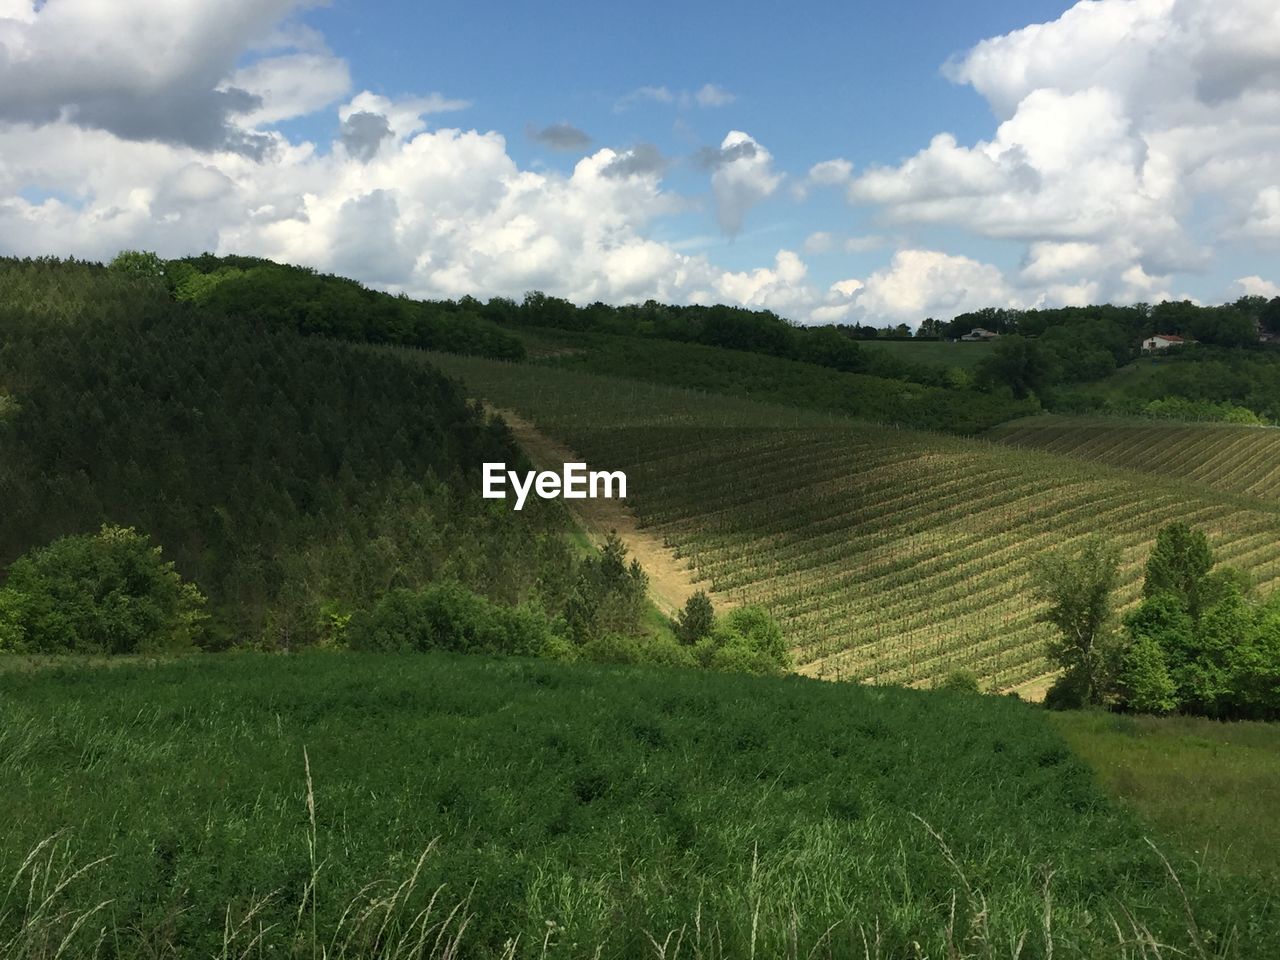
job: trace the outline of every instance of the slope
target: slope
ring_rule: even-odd
[[[996,426],[986,436],[1005,444],[1038,449],[1196,483],[1219,491],[1256,497],[1273,504],[1280,503],[1280,429],[1215,423],[1180,423],[1112,418],[1077,418],[1037,417]]]
[[[1141,565],[1160,525],[1178,517],[1206,529],[1222,561],[1248,569],[1265,589],[1280,582],[1280,510],[1181,483],[994,444],[864,423],[833,415],[568,371],[444,356],[432,360],[466,381],[471,392],[519,413],[599,466],[628,471],[632,507],[650,532],[670,544],[721,599],[766,603],[783,624],[803,672],[814,676],[912,684],[931,682],[958,667],[970,667],[997,689],[1016,688],[1050,672],[1042,653],[1047,633],[1026,582],[1032,558],[1095,533],[1105,534],[1124,551],[1124,602],[1137,598]]]

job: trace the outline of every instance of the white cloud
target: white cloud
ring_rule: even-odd
[[[352,82],[346,62],[325,52],[308,52],[261,59],[235,72],[222,87],[228,89],[239,88],[258,98],[262,104],[237,119],[245,126],[258,127],[309,114],[327,107],[347,94]]]
[[[66,120],[82,127],[106,129],[126,139],[152,139],[212,148],[231,147],[251,153],[263,148],[262,140],[237,132],[236,119],[265,105],[254,93],[224,84],[246,49],[267,37],[277,23],[297,5],[298,0],[181,0],[166,4],[162,16],[149,4],[108,4],[95,0],[65,0],[37,4],[6,1],[8,17],[0,22],[0,121],[42,124]]]
[[[846,185],[852,177],[853,164],[842,157],[814,164],[803,179],[796,181],[791,188],[794,198],[799,202],[807,198],[811,187],[836,187]]]
[[[850,199],[877,206],[887,223],[954,225],[983,236],[1027,242],[1028,261],[1019,278],[1036,298],[1058,292],[1074,298],[1089,288],[1102,298],[1121,298],[1136,292],[1163,293],[1160,277],[1205,267],[1219,238],[1271,243],[1280,240],[1280,196],[1275,159],[1280,153],[1280,12],[1272,0],[1100,0],[1078,3],[1058,19],[984,41],[945,68],[949,76],[984,95],[1000,122],[991,138],[967,146],[940,132],[926,148],[893,167],[871,167],[850,183]]]
[[[929,316],[946,316],[995,304],[1018,305],[1018,298],[997,267],[967,258],[918,248],[897,251],[888,267],[870,274],[858,295],[857,305],[863,313],[874,317],[914,324]]]
[[[666,86],[643,86],[629,92],[618,99],[614,105],[615,112],[622,112],[641,103],[673,104],[683,108],[697,107],[706,108],[715,108],[725,106],[736,101],[736,95],[713,83],[707,83],[695,91],[683,90],[674,90]]]
[[[804,241],[804,249],[806,253],[813,254],[824,253],[832,249],[836,241],[834,234],[824,231],[819,231],[810,234]]]
[[[693,100],[700,107],[720,107],[732,103],[737,99],[735,95],[715,84],[707,83],[693,94]]]
[[[1261,296],[1270,299],[1280,296],[1280,284],[1265,279],[1256,275],[1239,278],[1236,282],[1239,293],[1246,296]]]
[[[773,169],[771,154],[748,134],[735,130],[729,132],[723,140],[715,160],[711,181],[717,209],[717,218],[722,230],[729,236],[735,236],[741,228],[746,214],[751,208],[774,193],[783,177]]]

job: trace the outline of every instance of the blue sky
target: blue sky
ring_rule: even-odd
[[[0,0],[0,252],[105,257],[128,245],[176,256],[206,250],[257,254],[307,264],[419,296],[514,295],[535,288],[579,300],[723,301],[769,308],[801,322],[913,323],[985,305],[1024,306],[1280,295],[1280,14],[1272,0],[1100,0],[1072,5],[1046,2],[808,4],[798,13],[762,3],[542,4],[173,0],[162,18],[127,0]]]
[[[578,155],[547,149],[524,135],[527,124],[569,123],[589,134],[597,146],[651,142],[676,161],[668,182],[690,196],[707,193],[704,172],[688,160],[701,147],[718,144],[728,129],[743,129],[768,146],[782,168],[801,171],[832,157],[846,157],[859,168],[875,163],[896,163],[922,147],[938,130],[950,130],[964,143],[990,134],[993,115],[980,95],[943,77],[940,66],[984,38],[1058,16],[1071,4],[1001,0],[968,5],[919,0],[896,3],[813,3],[785,14],[775,2],[652,3],[635,6],[581,2],[534,5],[452,0],[429,5],[401,0],[376,4],[338,0],[305,16],[349,62],[360,85],[393,98],[433,89],[474,104],[447,121],[500,131],[507,137],[510,155],[522,165],[570,171]],[[763,202],[737,237],[724,237],[706,210],[664,223],[659,235],[673,243],[695,240],[723,266],[741,271],[770,260],[781,242],[799,246],[813,231],[877,234],[874,214],[819,194],[799,206],[784,195]],[[645,87],[665,87],[675,95],[695,92],[709,82],[733,95],[734,101],[714,110],[640,99],[619,109],[625,95]],[[832,283],[854,266],[873,267],[881,253],[833,251],[811,263],[811,271]],[[954,252],[1017,261],[1017,245],[952,237]],[[322,140],[332,119],[316,117],[302,129]]]

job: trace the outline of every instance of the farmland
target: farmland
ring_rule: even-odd
[[[1032,448],[1187,481],[1223,492],[1259,498],[1273,504],[1280,502],[1280,429],[1224,424],[1183,424],[1146,420],[1040,417],[1003,424],[992,429],[987,436],[1002,443]]]
[[[1024,956],[1135,957],[1148,936],[1183,951],[1201,942],[1236,958],[1274,955],[1280,943],[1277,907],[1250,881],[1200,871],[1165,837],[1157,845],[1188,884],[1195,930],[1190,930],[1180,894],[1142,824],[1106,799],[1039,710],[1009,699],[671,671],[428,655],[312,654],[292,657],[240,654],[102,669],[89,665],[0,674],[1,869],[18,879],[17,895],[0,906],[0,957],[52,956],[65,935],[72,956],[137,956],[825,957],[876,956],[1006,956],[1021,942]],[[48,890],[85,865],[47,904],[24,905],[29,887]],[[52,836],[36,858],[20,869],[26,854]]]
[[[661,537],[721,598],[766,604],[784,626],[802,672],[824,678],[925,685],[960,667],[972,668],[994,689],[1015,689],[1047,675],[1042,645],[1048,633],[1028,592],[1027,575],[1031,558],[1101,531],[1123,549],[1122,603],[1137,599],[1142,564],[1160,525],[1178,517],[1206,529],[1221,561],[1248,570],[1265,591],[1280,582],[1280,513],[1274,507],[1176,482],[1044,453],[864,423],[828,414],[579,373],[443,356],[434,361],[465,381],[471,393],[515,410],[601,467],[626,469],[630,480],[629,501],[652,533]]]

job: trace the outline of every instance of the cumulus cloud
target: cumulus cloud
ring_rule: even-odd
[[[261,59],[235,72],[221,88],[225,90],[241,90],[254,97],[259,106],[239,117],[238,122],[247,127],[261,127],[294,117],[303,116],[330,106],[348,93],[352,81],[346,62],[326,52],[305,52]]]
[[[350,156],[366,162],[376,155],[383,142],[393,136],[389,121],[381,114],[360,110],[349,114],[342,122],[339,136],[339,140]]]
[[[38,125],[60,122],[109,131],[125,139],[149,140],[258,154],[267,146],[265,139],[243,129],[242,119],[272,108],[264,95],[227,82],[244,50],[267,36],[275,25],[298,4],[295,0],[183,0],[166,5],[162,15],[147,4],[103,4],[94,0],[59,0],[53,3],[7,1],[9,16],[0,22],[0,120]]]
[[[853,166],[851,162],[842,158],[838,158],[813,164],[805,177],[795,182],[791,188],[794,198],[799,201],[806,199],[812,187],[837,187],[846,185],[852,177]]]
[[[526,125],[526,136],[532,141],[556,151],[574,152],[583,150],[591,144],[592,138],[582,130],[566,122],[561,122],[540,128],[532,124]]]
[[[647,143],[640,143],[627,150],[619,153],[601,169],[601,174],[607,177],[662,176],[667,166],[667,160],[655,145]]]
[[[944,68],[951,80],[973,86],[987,101],[1000,122],[990,138],[963,146],[948,132],[896,166],[872,167],[849,182],[852,201],[874,206],[889,223],[955,225],[983,236],[1027,242],[1028,259],[1019,280],[1072,298],[1087,292],[1105,298],[1161,293],[1168,274],[1204,268],[1216,239],[1280,240],[1280,194],[1274,158],[1280,153],[1280,16],[1272,0],[1236,0],[1228,6],[1206,0],[1101,0],[1078,3],[1056,20],[983,41]]]
[[[1245,296],[1261,296],[1270,299],[1280,296],[1280,284],[1265,279],[1256,275],[1239,278],[1236,282],[1238,292]]]
[[[705,149],[699,156],[702,163],[712,169],[711,183],[716,202],[717,220],[724,233],[731,237],[739,232],[747,212],[754,206],[774,193],[783,177],[773,169],[772,156],[767,150],[746,133],[734,130],[728,133],[717,150]]]

